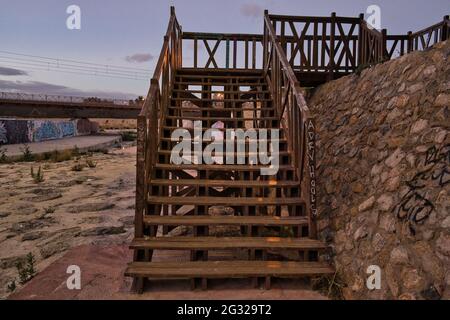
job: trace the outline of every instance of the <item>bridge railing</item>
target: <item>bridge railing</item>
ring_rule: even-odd
[[[29,102],[43,102],[63,104],[71,104],[91,106],[108,105],[121,106],[131,106],[135,107],[140,105],[142,101],[119,99],[103,99],[95,97],[82,97],[72,96],[56,95],[38,94],[34,94],[11,92],[0,92],[0,100],[7,101],[22,102],[20,101]]]
[[[137,154],[136,189],[135,236],[142,237],[143,231],[143,216],[146,211],[148,195],[149,190],[147,189],[148,183],[151,178],[152,169],[157,159],[157,154],[159,139],[161,132],[161,126],[164,121],[165,112],[170,100],[170,91],[173,85],[175,77],[175,70],[181,67],[182,53],[182,30],[177,20],[174,7],[171,6],[170,19],[163,45],[151,82],[150,88],[142,110],[137,119]]]
[[[292,154],[292,160],[297,172],[297,176],[301,183],[301,191],[304,199],[307,199],[306,204],[306,213],[309,218],[309,233],[312,237],[316,237],[316,225],[315,220],[317,213],[315,162],[315,154],[316,150],[315,139],[315,123],[304,98],[300,85],[282,46],[276,35],[274,26],[266,10],[264,18],[264,36],[263,43],[264,51],[263,55],[264,63],[264,71],[279,119],[287,135],[289,149]]]

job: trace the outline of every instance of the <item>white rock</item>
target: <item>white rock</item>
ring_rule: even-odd
[[[397,148],[394,152],[394,153],[389,156],[385,161],[385,164],[391,168],[393,168],[399,164],[404,158],[405,157],[405,153],[399,148]]]
[[[373,196],[371,197],[360,204],[358,208],[360,212],[362,212],[368,210],[373,207],[373,206],[375,202],[375,196]]]
[[[355,239],[353,240],[358,240],[364,238],[368,235],[368,232],[365,226],[360,226],[356,231],[353,238]]]

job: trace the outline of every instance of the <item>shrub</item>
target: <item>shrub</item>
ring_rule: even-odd
[[[313,290],[317,290],[331,299],[338,300],[343,300],[344,298],[342,290],[345,286],[344,282],[341,279],[337,270],[333,276],[322,276],[312,280],[312,286]]]
[[[8,159],[6,155],[7,149],[2,147],[0,147],[0,163],[7,163],[8,161]]]
[[[20,149],[22,153],[22,161],[29,162],[30,162],[34,161],[34,157],[35,158],[31,151],[29,146],[26,144],[24,144],[23,148]]]
[[[74,165],[71,170],[76,172],[80,172],[83,171],[84,167],[85,166],[79,163],[78,163]]]
[[[17,287],[16,285],[16,281],[15,279],[11,281],[7,286],[8,292],[12,293],[13,292],[15,291]]]
[[[35,261],[35,259],[33,254],[32,253],[28,253],[26,257],[26,262],[25,264],[21,261],[15,264],[19,275],[19,283],[23,285],[24,284],[31,280],[36,274],[35,265],[34,267]]]
[[[86,161],[87,166],[90,168],[96,168],[97,166],[97,162],[96,162],[91,159],[87,158]]]
[[[40,183],[44,181],[44,174],[40,165],[36,174],[34,171],[34,169],[35,168],[31,167],[31,176],[33,179],[35,183]]]
[[[54,213],[56,209],[52,207],[47,207],[49,208],[44,208],[44,210],[46,214],[50,214]]]

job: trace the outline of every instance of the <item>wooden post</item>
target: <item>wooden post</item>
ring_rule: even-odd
[[[143,235],[143,217],[145,205],[145,196],[144,192],[146,180],[145,182],[145,151],[146,137],[147,123],[146,116],[138,116],[137,121],[137,159],[136,178],[136,182],[135,225],[135,237],[140,239]]]
[[[381,55],[379,59],[382,61],[384,61],[387,57],[388,59],[387,44],[387,29],[382,29],[381,33],[382,35],[381,51]]]
[[[443,17],[443,26],[441,34],[441,41],[446,41],[449,37],[449,25],[448,27],[449,19],[449,15],[447,15]]]
[[[268,26],[266,25],[266,21],[265,17],[267,17],[269,13],[268,14],[268,10],[264,10],[264,25],[263,44],[263,69],[266,69],[266,65],[268,57],[268,35],[267,30]],[[268,66],[267,67],[268,69]]]
[[[364,15],[365,14],[361,13],[359,15],[359,24],[358,43],[358,58],[357,67],[364,63],[363,60],[363,34],[362,26],[364,22]]]
[[[329,71],[329,75],[330,79],[328,80],[332,80],[334,79],[335,57],[335,39],[336,19],[336,14],[334,11],[331,15],[331,20],[330,41],[330,54]]]
[[[413,46],[412,31],[408,31],[407,36],[407,53],[409,53],[413,51]]]
[[[230,63],[230,42],[228,38],[226,40],[226,68],[227,70],[230,66],[229,61]]]

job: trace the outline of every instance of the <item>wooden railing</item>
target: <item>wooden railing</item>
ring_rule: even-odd
[[[358,18],[338,17],[333,12],[330,17],[285,16],[279,15],[269,15],[269,19],[291,66],[294,71],[299,72],[353,72],[357,67],[357,46],[358,36],[356,33],[360,21]]]
[[[338,73],[345,74],[353,72],[360,66],[372,65],[413,51],[424,50],[439,42],[450,38],[449,17],[445,16],[443,21],[420,31],[414,33],[410,32],[406,35],[388,35],[386,29],[380,31],[370,27],[364,19],[364,14],[360,14],[358,18],[337,16],[333,12],[330,17],[285,16],[281,15],[269,15],[269,19],[272,25],[278,41],[283,49],[291,67],[296,74],[320,72],[329,74],[331,79]]]
[[[443,17],[443,21],[434,25],[409,35],[410,51],[424,50],[430,47],[438,42],[447,40],[450,36],[449,32],[450,26],[449,15]]]
[[[425,50],[425,49],[429,48],[439,42],[444,41],[450,38],[450,23],[449,16],[447,15],[443,17],[443,21],[421,30],[414,33],[410,31],[407,35],[387,35],[386,42],[387,40],[387,46],[386,57],[389,59],[409,53],[413,51]]]
[[[296,173],[298,178],[301,183],[302,196],[306,201],[306,212],[309,218],[310,237],[316,237],[316,231],[315,219],[317,214],[316,183],[315,166],[315,154],[316,150],[315,141],[315,125],[314,120],[311,116],[301,89],[300,85],[286,56],[278,37],[276,35],[275,30],[270,17],[266,10],[264,20],[264,27],[263,50],[264,71],[278,116],[281,121],[281,127],[284,128],[288,139],[288,145],[292,155],[292,160],[297,172]]]
[[[262,49],[262,36],[254,34],[240,34],[206,33],[183,32],[183,38],[184,50],[188,50],[192,51],[192,56],[191,61],[184,61],[184,67],[205,68],[244,69],[263,69],[260,58]]]
[[[171,7],[171,12],[170,19],[167,31],[164,37],[164,42],[151,82],[149,91],[143,107],[137,121],[137,158],[136,181],[136,189],[135,236],[142,237],[143,227],[143,217],[146,207],[148,192],[148,182],[151,178],[152,169],[156,161],[159,139],[161,132],[161,126],[164,120],[165,110],[169,102],[170,96],[169,96],[174,80],[175,71],[181,67],[182,57],[181,44],[182,46],[182,30],[176,18],[174,7]]]

